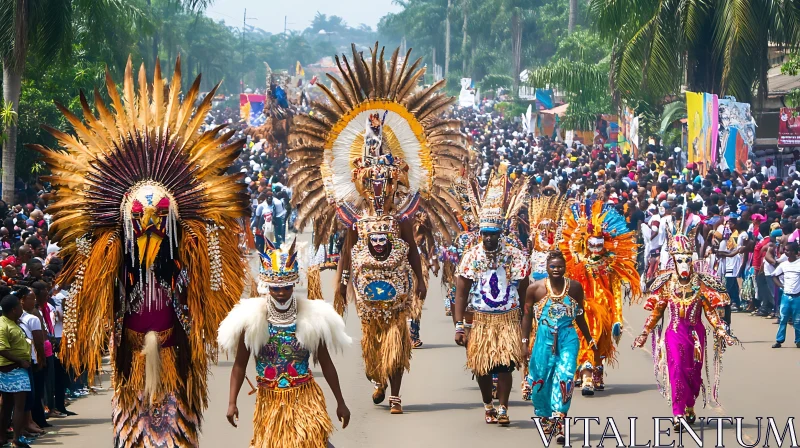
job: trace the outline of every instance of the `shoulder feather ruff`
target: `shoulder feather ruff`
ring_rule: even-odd
[[[346,334],[344,322],[331,305],[321,300],[309,300],[305,298],[297,298],[298,305],[297,326],[296,334],[299,343],[308,350],[316,358],[318,348],[324,343],[329,350],[335,352],[340,352],[352,343],[352,338]],[[262,297],[243,299],[234,307],[219,327],[217,340],[221,351],[235,355],[240,337],[243,333],[245,345],[251,353],[257,353],[269,340],[269,325],[267,319],[268,298]]]

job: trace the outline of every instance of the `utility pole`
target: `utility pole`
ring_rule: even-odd
[[[242,33],[242,71],[240,83],[240,88],[241,92],[239,93],[244,93],[245,88],[244,86],[245,62],[245,35],[247,26],[246,22],[248,19],[246,12],[246,8],[245,7],[243,17],[243,25],[241,33]],[[257,18],[248,18],[252,20],[257,20]]]
[[[286,36],[287,32],[287,22],[288,16],[285,16],[284,25],[284,36]]]

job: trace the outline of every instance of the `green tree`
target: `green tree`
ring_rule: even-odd
[[[693,0],[591,0],[590,15],[595,19],[597,28],[607,40],[619,46],[618,61],[614,61],[613,82],[620,90],[623,97],[632,97],[643,90],[648,90],[651,97],[657,98],[678,92],[684,80],[690,90],[732,95],[744,101],[751,100],[756,89],[756,99],[763,100],[766,96],[766,75],[769,68],[768,49],[771,44],[790,46],[797,45],[800,14],[796,2],[785,0],[747,0],[725,1]]]

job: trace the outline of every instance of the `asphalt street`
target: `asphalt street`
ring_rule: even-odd
[[[355,339],[351,348],[333,358],[339,374],[344,396],[352,414],[350,426],[343,430],[338,422],[331,442],[337,448],[362,447],[470,447],[503,446],[535,447],[543,445],[533,420],[531,403],[522,401],[519,389],[520,373],[515,373],[509,414],[513,424],[507,428],[484,424],[479,389],[465,366],[465,350],[454,343],[451,318],[444,315],[443,292],[437,279],[432,279],[422,321],[423,347],[414,351],[410,371],[404,378],[402,393],[403,415],[390,415],[388,401],[376,406],[371,402],[372,384],[365,378],[360,353],[360,325],[354,307],[349,308],[346,318],[348,333]],[[738,442],[734,424],[723,421],[722,441],[725,446],[753,445],[764,446],[768,417],[774,417],[779,431],[783,432],[788,418],[798,414],[800,398],[800,350],[790,343],[779,349],[771,349],[777,327],[772,321],[740,313],[733,316],[733,330],[743,343],[743,347],[732,347],[724,354],[720,399],[722,406],[695,407],[699,417],[741,417],[742,434]],[[653,373],[653,362],[648,350],[630,348],[634,334],[638,334],[647,315],[639,304],[625,309],[625,333],[620,344],[618,365],[607,370],[606,390],[591,397],[583,397],[576,390],[570,413],[572,417],[597,417],[599,422],[590,421],[588,434],[582,420],[571,426],[571,446],[582,446],[586,437],[589,446],[630,446],[635,444],[656,446],[654,417],[670,417],[670,407],[658,391]],[[248,448],[253,429],[251,422],[254,399],[246,382],[238,400],[240,423],[238,428],[231,427],[226,420],[229,377],[232,361],[223,358],[211,370],[209,407],[204,416],[201,447]],[[110,403],[111,391],[104,391],[78,400],[69,408],[80,415],[54,421],[53,433],[38,440],[36,445],[79,447],[111,447]],[[328,408],[335,422],[335,402],[319,369],[315,367],[314,374],[326,394]],[[715,446],[718,437],[715,422],[704,427],[703,446]],[[332,272],[324,272],[322,277],[326,300],[333,300]],[[671,432],[660,437],[660,444],[679,446],[678,436]],[[631,440],[631,419],[636,417],[636,440]],[[688,434],[683,436],[684,446],[698,446]],[[614,421],[621,440],[615,440],[610,418]],[[800,422],[794,421],[794,430],[800,440]],[[777,446],[774,431],[770,435],[769,446]],[[671,426],[664,421],[660,426],[665,430]],[[249,377],[254,377],[252,359]],[[790,441],[784,440],[782,446],[791,446]],[[789,342],[794,334],[789,327]],[[111,385],[106,377],[103,386]],[[758,417],[764,418],[759,428]]]

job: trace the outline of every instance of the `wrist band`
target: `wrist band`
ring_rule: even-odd
[[[459,333],[459,332],[462,333],[465,331],[464,323],[460,321],[458,322],[456,322],[455,327],[456,332]]]

